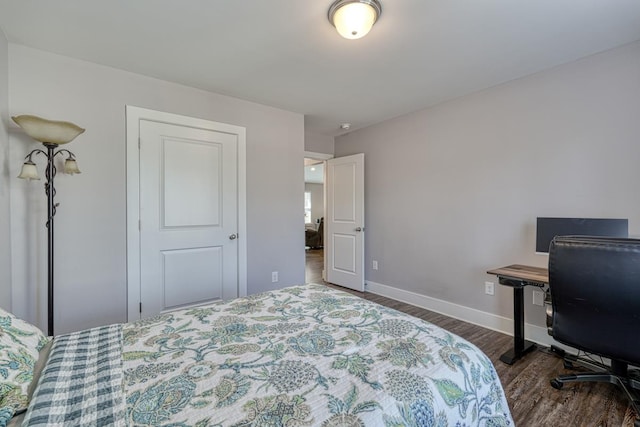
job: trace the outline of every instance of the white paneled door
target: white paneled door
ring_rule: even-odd
[[[325,221],[327,232],[327,242],[325,242],[326,256],[326,278],[328,282],[364,292],[364,153],[327,160],[326,183],[327,209]]]
[[[140,316],[144,317],[183,307],[198,305],[217,300],[235,298],[239,294],[238,283],[238,135],[226,132],[147,120],[141,120],[139,124],[140,206]]]

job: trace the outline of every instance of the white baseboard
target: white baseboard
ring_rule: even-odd
[[[409,291],[403,290],[371,281],[367,281],[365,285],[365,291],[386,297],[415,306],[490,329],[513,336],[514,324],[512,319],[457,304]],[[525,323],[525,338],[547,347],[553,345],[574,353],[576,350],[561,344],[548,335],[546,328]]]

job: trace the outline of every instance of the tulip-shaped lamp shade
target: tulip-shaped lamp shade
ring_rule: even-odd
[[[70,157],[65,160],[64,167],[64,173],[67,174],[71,175],[76,174],[80,174],[81,172],[78,167],[76,160]]]
[[[31,115],[12,116],[13,121],[19,125],[29,136],[35,140],[43,143],[58,144],[64,144],[70,142],[86,130],[70,122],[62,121],[53,121]]]
[[[19,174],[18,178],[22,179],[31,180],[40,180],[36,166],[33,162],[28,161],[23,164],[20,174]]]

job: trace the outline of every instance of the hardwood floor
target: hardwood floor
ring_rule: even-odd
[[[306,283],[323,283],[322,272],[323,268],[324,253],[323,249],[310,249],[306,251],[305,278]]]
[[[374,294],[353,291],[327,283],[322,281],[323,250],[307,250],[306,257],[306,282],[322,283],[354,294],[366,299],[398,310],[422,319],[453,332],[478,346],[493,362],[502,383],[510,408],[516,426],[552,426],[627,427],[633,426],[635,416],[622,391],[613,385],[601,383],[577,383],[573,385],[567,385],[561,390],[556,390],[549,385],[549,380],[560,374],[572,372],[564,369],[562,359],[550,353],[544,348],[540,348],[510,366],[499,361],[499,356],[511,346],[513,340],[511,336],[494,331]]]

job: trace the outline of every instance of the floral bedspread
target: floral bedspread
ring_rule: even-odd
[[[490,360],[472,344],[432,324],[320,284],[293,287],[202,307],[177,311],[125,325],[123,329],[124,386],[127,399],[127,421],[133,426],[320,426],[324,427],[351,426],[504,426],[513,425],[502,387]]]

